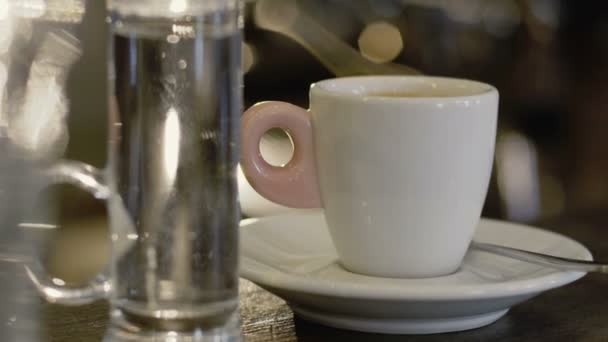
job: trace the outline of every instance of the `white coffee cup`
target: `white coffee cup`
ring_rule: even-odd
[[[310,93],[310,111],[282,102],[263,102],[252,107],[244,115],[242,121],[242,168],[252,186],[263,196],[282,205],[303,208],[323,207],[331,236],[342,265],[351,272],[384,277],[430,277],[448,274],[457,270],[473,237],[485,199],[493,162],[499,92],[492,86],[471,80],[418,76],[364,76],[325,80],[312,85]],[[282,167],[273,166],[264,161],[259,150],[259,142],[266,131],[276,127],[284,129],[293,139],[294,154],[290,162]]]

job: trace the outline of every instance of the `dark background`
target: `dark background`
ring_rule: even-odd
[[[298,16],[307,16],[358,51],[360,37],[370,24],[381,22],[399,31],[401,48],[396,57],[387,60],[416,68],[425,74],[477,79],[495,85],[501,96],[495,168],[484,215],[520,221],[535,221],[557,216],[603,211],[608,205],[608,60],[608,3],[604,1],[510,0],[474,1],[355,0],[302,0],[264,3],[265,8],[295,4]],[[84,55],[72,70],[68,82],[68,90],[71,101],[69,157],[102,166],[105,162],[106,112],[105,68],[106,64],[104,1],[88,1],[86,19],[78,30],[84,45]],[[250,66],[244,78],[246,106],[261,100],[287,100],[306,107],[309,83],[334,76],[308,51],[288,36],[260,28],[256,23],[255,7],[260,5],[259,0],[246,3],[245,38],[251,55],[247,62]],[[65,191],[62,212],[67,217],[101,213],[103,206],[72,189]],[[394,47],[397,42],[387,35],[377,34],[371,38],[373,45]]]

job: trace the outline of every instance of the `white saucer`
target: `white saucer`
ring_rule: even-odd
[[[398,279],[371,277],[348,272],[340,266],[321,211],[308,212],[245,220],[241,224],[241,238],[242,254],[241,275],[287,301],[294,311],[303,318],[334,327],[371,332],[402,334],[419,334],[466,330],[490,324],[504,315],[510,307],[548,290],[570,283],[582,277],[585,273],[560,271],[481,252],[473,251],[468,253],[460,271],[443,277],[422,279]],[[505,222],[481,219],[474,240],[530,250],[564,257],[592,260],[590,252],[576,241],[548,231]]]

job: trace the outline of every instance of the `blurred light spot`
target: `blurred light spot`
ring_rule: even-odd
[[[164,125],[163,138],[163,151],[164,171],[165,179],[167,187],[171,187],[175,179],[178,166],[180,141],[181,139],[180,124],[178,114],[175,108],[173,106],[168,110]]]
[[[183,70],[187,68],[187,63],[184,59],[180,59],[177,64],[179,69]]]
[[[242,45],[242,69],[244,73],[246,73],[252,68],[256,61],[256,57],[253,48],[250,44],[244,43]]]
[[[10,46],[13,39],[13,21],[11,17],[7,17],[0,20],[0,56],[8,52]],[[6,0],[0,0],[1,2]]]
[[[172,30],[173,34],[179,36],[177,37],[182,37],[193,38],[195,34],[193,26],[187,25],[173,24],[172,26]]]
[[[403,48],[403,42],[401,34],[398,28],[391,24],[386,22],[381,21],[371,23],[366,26],[360,35],[358,41],[359,48],[363,56],[372,61],[378,63],[383,63],[391,61],[397,57]]]
[[[65,30],[60,30],[49,34],[45,39],[42,45],[40,46],[36,60],[42,62],[49,67],[53,66],[68,67],[75,63],[82,54],[80,40],[73,34]],[[59,71],[67,73],[68,69],[63,69]]]
[[[55,229],[58,227],[57,226],[52,224],[34,223],[20,223],[18,226],[23,229]]]
[[[158,280],[157,291],[159,299],[164,300],[173,300],[177,296],[176,291],[179,289],[176,285],[174,279],[170,280]],[[154,317],[161,319],[168,317],[175,318],[173,312],[178,314],[177,310],[168,310],[160,310],[154,313]],[[155,264],[158,262],[155,260],[151,260],[150,262]],[[183,249],[176,249],[181,252]]]
[[[64,280],[57,278],[52,278],[52,283],[58,286],[65,286],[66,284]]]
[[[60,291],[56,289],[51,288],[43,287],[41,285],[37,286],[39,291],[40,291],[46,300],[52,303],[57,303],[58,299],[63,298],[63,293]]]
[[[84,17],[85,11],[85,5],[83,0],[15,0],[11,1],[12,13],[15,17],[22,18],[41,18],[48,21],[58,23],[80,23]]]
[[[167,342],[177,342],[178,340],[179,334],[178,336],[177,332],[171,331],[169,333],[168,331],[166,338],[167,336]]]
[[[216,132],[213,130],[203,130],[201,133],[201,137],[204,141],[215,140],[217,136]]]
[[[23,261],[24,261],[22,257],[11,255],[7,255],[0,253],[0,262],[15,263],[23,263]]]
[[[240,221],[240,226],[242,227],[254,224],[260,221],[260,219],[258,218],[247,218]],[[240,173],[242,173],[242,170],[239,166],[238,171]],[[243,177],[244,179],[244,174]]]
[[[514,32],[518,27],[521,21],[521,14],[517,5],[512,0],[496,0],[492,1],[488,1],[484,2],[484,7],[482,11],[482,22],[485,29],[488,33],[500,38],[505,38]]]
[[[291,137],[285,130],[278,128],[273,128],[266,133],[262,138],[260,142],[260,151],[265,161],[271,165],[276,166],[283,167],[292,159],[294,151],[294,145]]]
[[[505,205],[508,219],[518,221],[530,221],[539,217],[541,204],[540,200],[537,155],[535,145],[519,133],[507,133],[498,139],[496,148],[497,174],[497,183]]]
[[[19,0],[12,3],[15,16],[23,18],[37,18],[42,17],[45,13],[47,6],[45,0]]]
[[[533,16],[537,18],[537,20],[550,27],[553,28],[557,27],[559,23],[560,8],[560,4],[558,1],[550,0],[536,0],[530,1],[528,3]]]
[[[11,138],[16,144],[37,154],[49,157],[61,154],[67,142],[67,130],[65,121],[68,111],[68,101],[64,89],[65,80],[70,67],[81,56],[80,41],[67,31],[63,30],[56,30],[46,35],[39,47],[35,58],[31,65],[25,93],[16,103],[21,103],[19,110],[19,115],[12,116],[9,123],[11,127],[10,134]]]
[[[158,318],[165,319],[174,319],[178,317],[180,312],[177,310],[163,310],[158,316]],[[171,336],[177,336],[177,333],[175,332],[169,332],[167,333]]]
[[[180,41],[180,37],[178,35],[174,34],[171,34],[167,36],[167,42],[171,44],[175,44],[179,42]]]
[[[131,233],[127,234],[127,239],[132,240],[137,240],[138,238],[138,234],[134,233]]]
[[[5,111],[3,108],[5,104],[4,101],[4,97],[6,84],[8,76],[7,70],[5,65],[1,62],[0,63],[0,127],[4,127],[8,126],[7,117],[5,117]]]
[[[171,0],[171,2],[169,6],[169,10],[173,13],[183,13],[186,9],[187,7],[186,0]]]
[[[7,19],[8,18],[9,10],[9,4],[8,0],[0,0],[0,21],[3,21]],[[4,32],[1,33],[5,34]]]
[[[67,114],[67,100],[64,95],[62,86],[57,83],[56,77],[52,76],[41,77],[41,75],[36,76],[34,72],[36,68],[40,68],[40,72],[44,72],[53,73],[53,71],[45,68],[34,61],[28,82],[23,106],[19,116],[11,120],[11,137],[15,143],[34,152],[41,152],[52,146],[56,139],[60,139],[64,132],[64,119]]]

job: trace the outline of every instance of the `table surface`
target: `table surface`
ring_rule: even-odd
[[[590,274],[580,280],[564,287],[550,291],[512,308],[508,314],[493,324],[478,329],[462,332],[444,334],[407,336],[370,334],[330,328],[295,317],[285,302],[246,280],[241,281],[241,316],[243,333],[247,341],[434,341],[513,341],[608,341],[608,275]],[[107,327],[107,302],[98,302],[87,306],[77,307],[66,307],[44,304],[43,311],[49,341],[100,341]],[[581,217],[541,223],[542,227],[567,235],[586,245],[597,259],[608,260],[608,239],[604,238],[604,231],[608,215],[595,214]]]

